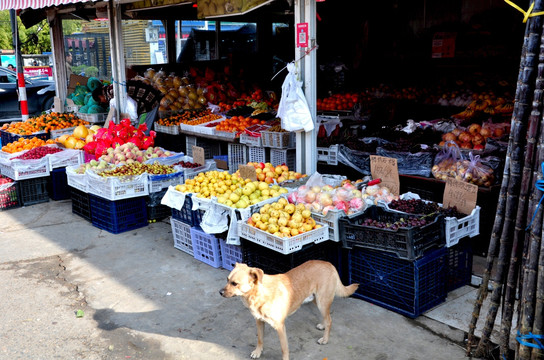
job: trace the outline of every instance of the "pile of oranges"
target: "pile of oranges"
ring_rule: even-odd
[[[242,131],[248,127],[252,125],[259,124],[264,124],[266,121],[247,117],[239,116],[232,116],[232,117],[224,120],[216,126],[216,130],[228,132],[238,132]]]
[[[326,98],[322,99],[317,99],[317,110],[322,111],[351,110],[358,101],[359,103],[359,94],[355,93],[347,93],[343,94],[334,94]]]
[[[26,150],[28,150],[49,144],[53,144],[56,142],[52,139],[45,141],[41,139],[36,137],[28,138],[21,138],[16,141],[9,143],[2,147],[2,151],[12,154]]]
[[[48,132],[52,130],[67,129],[65,128],[75,127],[79,125],[85,125],[89,123],[81,119],[72,113],[59,113],[53,112],[48,114],[44,114],[37,117],[34,117],[22,122],[13,122],[9,124],[4,124],[0,129],[14,134],[25,135],[30,135],[42,131]]]

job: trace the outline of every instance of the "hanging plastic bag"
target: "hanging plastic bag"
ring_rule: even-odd
[[[495,179],[494,172],[492,168],[482,163],[479,155],[474,156],[471,151],[470,155],[469,153],[470,160],[463,160],[458,163],[458,166],[456,179],[475,184],[475,185],[488,187],[493,185]]]
[[[296,79],[295,66],[294,62],[287,64],[288,73],[289,72],[282,86],[282,95],[278,106],[277,115],[281,120],[281,125],[284,130],[289,131],[299,131],[303,130],[307,132],[314,129],[314,123],[304,94],[302,90],[302,83]]]

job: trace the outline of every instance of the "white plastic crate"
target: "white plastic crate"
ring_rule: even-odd
[[[75,170],[79,168],[79,166],[68,166],[66,168],[67,184],[70,186],[82,191],[86,193],[88,192],[88,186],[87,177],[85,173],[81,174],[75,173]]]
[[[473,237],[479,234],[479,226],[480,212],[481,208],[477,205],[470,214],[460,220],[454,217],[446,217],[444,220],[445,228],[446,246],[449,247],[453,246],[457,244],[461,238],[468,236]]]
[[[91,114],[79,113],[78,111],[77,115],[80,119],[84,120],[90,123],[103,123],[106,121],[108,113],[97,113]]]
[[[296,149],[275,149],[271,148],[270,151],[270,163],[275,166],[284,164],[288,166],[289,170],[294,170],[296,166]]]
[[[228,244],[227,244],[225,239],[220,239],[220,245],[222,261],[222,267],[227,270],[232,270],[237,262],[241,263],[243,260],[242,255],[242,251],[241,246]]]
[[[282,238],[269,233],[249,225],[244,221],[238,221],[238,231],[240,237],[268,248],[284,254],[289,254],[301,249],[303,245],[314,243],[318,243],[329,240],[328,226],[323,223],[321,228],[315,229],[295,236]]]
[[[196,168],[189,168],[184,170],[184,180],[191,179],[192,179],[196,176],[201,172],[205,172],[215,170],[217,169],[216,163],[215,161],[210,159],[211,160],[206,160],[206,164]]]
[[[18,156],[23,154],[29,150],[25,150],[15,153],[10,153],[3,151],[0,150],[0,159],[5,159],[7,160]]]
[[[180,128],[178,125],[170,126],[161,125],[155,122],[154,125],[154,130],[157,132],[159,132],[174,135],[178,135],[180,132]]]
[[[199,138],[195,136],[186,136],[186,155],[192,157],[192,146],[198,146],[204,148],[205,158],[208,159],[213,159],[213,156],[222,154],[221,153],[220,143],[217,141],[208,140]]]
[[[49,163],[50,170],[57,168],[78,165],[83,163],[83,150],[67,149],[63,150],[63,151],[47,155]]]
[[[317,160],[320,161],[325,162],[329,165],[337,165],[338,163],[338,145],[331,145],[330,147],[326,148],[321,147],[317,147]]]
[[[329,233],[329,239],[332,241],[339,242],[339,228],[338,219],[346,215],[342,210],[329,210],[326,215],[319,214],[312,212],[312,216],[316,222],[322,223],[328,225]]]
[[[86,173],[88,185],[88,193],[90,193],[112,201],[129,198],[138,197],[149,195],[148,174],[146,173],[137,176],[115,177],[102,177],[91,171],[87,171]]]
[[[193,256],[193,247],[191,237],[191,226],[182,222],[171,217],[170,219],[175,248]]]
[[[184,172],[182,170],[169,174],[156,175],[148,174],[149,193],[153,193],[158,192],[164,189],[167,189],[170,185],[175,186],[175,185],[184,183]]]
[[[50,175],[49,165],[47,157],[43,157],[40,159],[34,159],[28,160],[14,159],[10,160],[4,159],[0,159],[0,173],[14,180],[22,180],[43,177]]]
[[[267,148],[263,147],[259,147],[249,146],[248,147],[249,162],[262,162],[264,163],[269,161],[269,155],[267,151]]]
[[[218,268],[222,266],[221,250],[220,248],[219,239],[212,235],[204,232],[198,228],[192,227],[190,231],[193,248],[193,254],[194,258],[203,262],[215,268]]]
[[[243,144],[239,144],[229,143],[228,146],[228,164],[229,172],[233,173],[238,170],[238,165],[240,164],[244,165],[248,163],[247,156],[247,146]]]
[[[262,131],[261,134],[262,142],[263,146],[268,147],[280,149],[286,149],[295,148],[296,144],[296,132],[278,132]]]
[[[257,137],[252,136],[244,133],[243,133],[241,134],[240,135],[240,143],[244,144],[248,146],[256,147],[260,147],[263,146],[262,143],[261,136]]]

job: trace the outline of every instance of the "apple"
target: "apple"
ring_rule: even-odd
[[[261,220],[261,214],[259,213],[254,213],[253,215],[252,213],[251,219],[256,223]]]
[[[310,218],[311,214],[311,211],[306,209],[302,211],[301,214],[304,219],[306,219]]]
[[[284,227],[287,226],[289,220],[285,217],[280,215],[279,220],[278,218],[277,223],[280,227]]]
[[[289,215],[294,213],[296,209],[296,206],[293,204],[288,204],[284,206],[284,208],[287,214],[289,214]]]
[[[267,176],[264,181],[268,184],[270,184],[274,182],[274,178],[273,177],[269,177]]]

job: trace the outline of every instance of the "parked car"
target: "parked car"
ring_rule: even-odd
[[[14,71],[0,66],[0,122],[21,120],[21,114],[18,94],[17,75]],[[30,116],[37,115],[52,108],[55,94],[55,83],[49,80],[45,80],[25,75],[25,83],[29,114]]]

